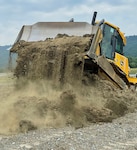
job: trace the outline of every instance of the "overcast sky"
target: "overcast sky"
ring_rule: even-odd
[[[0,45],[6,45],[13,44],[20,30],[23,25],[29,25],[33,24],[37,22],[50,21],[67,21],[71,19],[69,18],[74,18],[75,21],[87,21],[85,22],[91,23],[92,16],[94,11],[98,11],[97,20],[99,20],[104,19],[120,27],[120,29],[124,32],[126,36],[131,35],[137,35],[137,16],[136,18],[137,10],[137,0],[0,0]]]

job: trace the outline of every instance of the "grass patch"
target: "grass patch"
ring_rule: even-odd
[[[13,75],[10,73],[0,73],[0,84],[9,84],[14,82]]]
[[[137,72],[137,68],[130,68],[131,70],[130,69],[130,74],[136,74]]]

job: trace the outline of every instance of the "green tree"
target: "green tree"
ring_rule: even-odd
[[[137,68],[137,57],[130,57],[132,56],[128,57],[129,62],[129,66],[132,68]]]

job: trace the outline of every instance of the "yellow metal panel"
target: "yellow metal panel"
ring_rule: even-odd
[[[125,73],[128,77],[129,71],[130,68],[129,67],[128,58],[127,58],[124,56],[120,54],[115,52],[115,56],[114,63]]]
[[[133,77],[127,76],[127,78],[129,82],[129,83],[136,84],[137,84],[137,78],[135,77]]]
[[[95,53],[97,55],[95,56],[100,56],[100,46],[98,45]]]

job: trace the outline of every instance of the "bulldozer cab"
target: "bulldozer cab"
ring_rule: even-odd
[[[101,28],[102,28],[102,30],[103,36],[102,41],[100,45],[101,49],[101,55],[103,55],[107,58],[113,60],[114,60],[115,56],[115,52],[119,53],[119,54],[123,55],[123,48],[124,44],[122,39],[120,35],[116,29],[117,28],[115,28],[107,23],[104,23]]]
[[[120,69],[123,73],[123,75],[124,73],[127,77],[129,73],[129,67],[128,58],[125,57],[123,53],[123,48],[126,44],[126,39],[124,35],[120,30],[119,28],[107,22],[104,22],[104,23],[101,28],[102,28],[102,32],[103,36],[102,40],[100,44],[100,50],[101,48],[100,52],[101,54],[99,55],[104,55],[110,62],[111,60],[112,65],[115,64],[115,68],[116,68]]]
[[[87,51],[87,55],[91,60],[86,59],[85,62],[85,70],[92,73],[96,73],[100,74],[100,77],[107,78],[109,77],[110,78],[112,82],[116,83],[121,89],[125,88],[125,79],[128,84],[127,78],[124,76],[127,76],[129,72],[128,60],[123,54],[123,48],[126,43],[126,40],[123,33],[122,33],[118,27],[108,22],[106,22],[103,20],[99,22],[97,22],[92,26],[97,27],[97,28],[92,41],[91,46],[88,52]],[[124,80],[122,79],[123,77],[124,79]],[[98,53],[99,50],[99,55]]]

